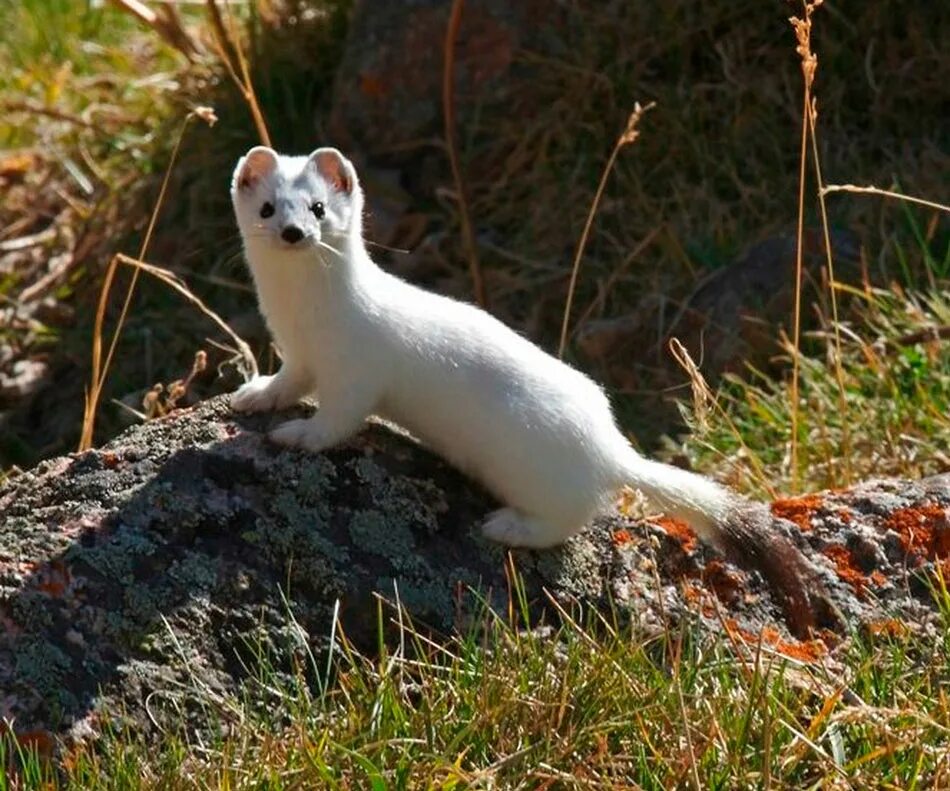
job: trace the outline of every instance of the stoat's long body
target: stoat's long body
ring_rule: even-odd
[[[241,387],[231,399],[234,409],[253,411],[289,406],[308,394],[318,394],[319,408],[312,418],[286,422],[270,434],[275,441],[320,452],[354,434],[373,413],[401,425],[455,465],[485,484],[507,506],[489,515],[482,528],[487,536],[513,546],[546,547],[559,544],[583,527],[626,484],[638,489],[661,510],[687,520],[703,538],[745,556],[784,590],[786,609],[808,609],[809,593],[803,587],[805,562],[790,541],[770,529],[768,512],[706,478],[644,458],[631,447],[616,426],[607,398],[591,379],[549,355],[479,308],[419,289],[381,270],[369,257],[361,237],[362,194],[353,165],[334,149],[320,148],[308,157],[287,157],[258,146],[239,161],[232,180],[232,200],[262,310],[284,359],[278,374],[258,378]]]

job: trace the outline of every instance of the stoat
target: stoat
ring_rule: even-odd
[[[309,394],[317,394],[320,407],[311,418],[286,421],[269,434],[275,442],[321,452],[357,432],[371,414],[399,424],[468,475],[480,480],[505,506],[487,515],[481,529],[487,537],[512,546],[542,548],[559,544],[583,528],[626,485],[639,489],[656,508],[687,521],[703,539],[755,562],[769,577],[785,578],[805,569],[805,561],[791,542],[773,529],[767,507],[749,502],[707,478],[644,457],[632,448],[616,425],[607,397],[593,380],[550,355],[480,308],[420,289],[382,270],[369,258],[362,236],[363,194],[353,165],[335,148],[319,148],[308,156],[285,156],[257,146],[240,159],[233,174],[231,197],[261,308],[284,361],[276,375],[257,377],[232,394],[234,410],[255,411],[288,407]],[[807,607],[808,593],[801,584],[789,596]]]

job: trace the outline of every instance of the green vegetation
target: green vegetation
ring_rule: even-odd
[[[587,614],[531,630],[516,617],[488,612],[476,630],[437,643],[389,610],[402,628],[373,658],[358,655],[341,636],[331,667],[302,667],[291,685],[263,665],[256,682],[271,689],[276,704],[267,711],[217,700],[223,728],[215,735],[114,733],[95,749],[72,749],[50,760],[44,739],[0,737],[0,788],[537,788],[946,787],[950,780],[950,635],[858,634],[828,664],[807,665],[689,627],[649,638]],[[737,0],[729,3],[609,4],[571,12],[571,39],[558,59],[521,51],[522,66],[548,62],[543,76],[460,118],[463,166],[468,166],[473,211],[484,239],[504,241],[484,253],[496,310],[554,348],[563,304],[561,281],[604,163],[634,99],[659,98],[638,142],[617,161],[582,269],[575,316],[655,310],[657,324],[674,314],[704,272],[726,265],[748,243],[789,227],[796,203],[799,76],[783,5]],[[56,228],[45,252],[71,251],[76,258],[46,294],[76,310],[76,324],[57,325],[35,316],[0,327],[0,344],[58,358],[67,374],[0,438],[0,464],[23,463],[74,446],[88,365],[92,317],[105,263],[116,250],[134,251],[147,222],[176,131],[193,104],[214,105],[222,124],[189,131],[153,246],[155,263],[171,267],[224,316],[254,310],[238,254],[223,176],[255,135],[244,102],[217,64],[191,63],[121,12],[70,0],[27,0],[0,5],[0,27],[11,32],[0,47],[0,154],[27,153],[29,168],[12,176],[0,210],[0,241]],[[841,485],[872,475],[919,475],[950,469],[949,229],[945,217],[862,196],[837,196],[831,205],[834,224],[858,230],[865,245],[867,285],[841,284],[839,326],[832,325],[826,294],[802,346],[797,469],[791,470],[788,357],[774,369],[725,376],[713,401],[703,396],[683,413],[694,433],[682,445],[693,465],[758,494]],[[892,1],[823,15],[818,33],[820,130],[828,180],[900,183],[909,192],[945,199],[946,118],[939,102],[950,79],[940,3]],[[279,148],[306,149],[323,115],[342,45],[347,3],[333,2],[323,15],[291,25],[253,12],[242,18],[259,98]],[[142,281],[108,385],[108,397],[133,396],[186,372],[209,324],[163,285]],[[0,295],[10,301],[36,280],[34,270],[18,263],[11,273],[0,268]],[[452,287],[465,282],[464,256],[455,240],[446,247]],[[123,415],[105,400],[100,438],[120,429]],[[458,217],[442,206],[429,207],[436,223],[454,233]],[[630,362],[647,383],[668,382],[645,362]],[[880,70],[865,73],[872,45],[882,54]],[[865,30],[886,30],[897,19],[885,41],[864,40]],[[774,59],[774,40],[788,41],[787,62]],[[834,361],[840,335],[843,406]],[[948,620],[950,600],[943,589],[934,592]],[[646,238],[652,239],[640,258],[626,258]],[[185,19],[201,25],[201,8],[190,8]],[[505,161],[505,178],[482,164]]]
[[[34,750],[21,752],[20,786],[0,783],[0,788],[40,788],[55,779],[62,788],[88,789],[505,788],[806,788],[938,788],[946,784],[950,749],[950,704],[946,692],[950,631],[922,638],[899,632],[856,637],[845,652],[827,665],[804,665],[756,645],[735,645],[684,626],[648,640],[595,616],[564,612],[554,627],[523,629],[516,597],[512,618],[491,612],[466,635],[436,644],[403,613],[380,608],[380,623],[397,622],[397,639],[380,644],[377,658],[360,656],[337,634],[339,648],[329,668],[311,657],[288,678],[268,666],[265,650],[254,681],[274,703],[265,711],[210,697],[196,685],[192,702],[219,712],[221,726],[217,734],[170,734],[149,738],[133,733],[113,733],[97,751],[80,748],[65,752],[58,772]],[[936,592],[945,618],[950,617],[950,598],[944,588]],[[9,757],[16,749],[7,740],[3,747]]]
[[[875,476],[919,477],[946,471],[950,465],[950,350],[945,336],[950,325],[950,304],[944,282],[932,291],[917,294],[895,286],[890,290],[841,289],[852,318],[839,326],[845,397],[843,407],[834,366],[834,327],[828,323],[806,339],[801,370],[798,475],[801,491],[840,487]],[[684,440],[686,452],[696,468],[717,474],[734,485],[761,496],[793,490],[790,463],[790,395],[788,382],[752,370],[747,378],[727,374],[715,398],[716,406],[703,399],[683,411],[692,431]]]

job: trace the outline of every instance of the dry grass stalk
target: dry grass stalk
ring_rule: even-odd
[[[820,191],[821,195],[837,192],[846,192],[862,194],[870,194],[910,202],[950,214],[950,206],[938,203],[917,197],[879,188],[874,186],[860,186],[852,184],[833,184],[823,186]]]
[[[0,112],[5,115],[15,113],[25,113],[44,116],[69,123],[87,129],[99,129],[100,125],[78,116],[55,108],[44,107],[34,102],[26,101],[3,100],[0,104]]]
[[[656,226],[642,239],[626,257],[611,273],[602,287],[576,322],[574,330],[571,334],[572,339],[595,311],[602,308],[610,291],[619,278],[623,275],[633,261],[652,243],[663,228],[663,226]]]
[[[111,259],[104,280],[95,318],[93,339],[91,381],[85,400],[82,430],[78,450],[83,451],[92,447],[94,435],[95,420],[102,389],[130,306],[138,275],[138,269],[134,270],[104,364],[102,360],[102,334],[108,300],[117,267],[124,255],[118,254]],[[162,184],[137,259],[145,257],[164,198],[181,143],[189,123],[194,118],[199,118],[212,126],[217,120],[212,108],[198,107],[188,114],[183,122],[164,175]]]
[[[113,6],[134,16],[147,25],[168,44],[179,51],[192,63],[201,50],[185,29],[173,4],[162,4],[158,13],[139,0],[109,0]]]
[[[160,383],[155,384],[148,392],[143,399],[142,404],[144,411],[143,418],[147,420],[166,415],[177,407],[179,401],[186,396],[189,388],[195,377],[207,369],[207,355],[205,351],[199,349],[195,354],[191,370],[185,378],[173,381],[167,387]]]
[[[199,309],[206,316],[214,322],[233,341],[244,366],[245,371],[249,378],[258,375],[258,370],[256,360],[250,347],[240,336],[236,334],[224,320],[191,291],[185,283],[174,273],[167,269],[121,254],[116,254],[117,262],[145,272],[171,287]]]
[[[442,92],[445,140],[457,198],[462,235],[475,299],[478,305],[484,307],[488,304],[470,216],[470,211],[456,146],[456,128],[454,102],[454,81],[455,47],[461,20],[464,0],[453,0],[446,32],[444,47],[444,62]]]
[[[252,83],[248,62],[239,43],[231,10],[226,0],[225,5],[228,12],[228,25],[226,26],[220,12],[216,0],[207,0],[206,4],[213,33],[214,44],[221,60],[249,108],[262,145],[271,147],[271,139]]]
[[[749,460],[750,468],[743,470],[751,477],[774,499],[778,494],[769,480],[759,459],[746,444],[741,433],[729,415],[716,399],[703,375],[685,347],[676,337],[671,337],[667,345],[671,355],[689,377],[693,400],[692,414],[698,428],[704,432],[709,426],[710,405],[717,412],[743,451],[743,455]]]
[[[624,129],[617,139],[604,169],[580,238],[574,260],[563,317],[557,357],[562,358],[566,345],[572,304],[579,271],[580,263],[599,204],[608,178],[621,148],[636,141],[640,133],[638,126],[643,115],[655,106],[655,101],[643,106],[637,101]]]
[[[822,4],[823,0],[803,0],[804,18],[794,17],[789,18],[797,39],[796,52],[800,55],[804,86],[800,154],[797,236],[793,320],[792,358],[793,366],[790,393],[790,459],[792,487],[794,492],[798,487],[798,418],[799,398],[801,303],[803,278],[803,240],[807,152],[810,123],[809,118],[812,110],[811,91],[817,66],[817,57],[811,49],[810,39],[813,11]]]
[[[823,182],[816,130],[817,122],[817,101],[812,98],[808,119],[813,162],[818,190],[818,196],[826,261],[828,270],[829,292],[832,310],[832,320],[834,343],[834,364],[840,414],[842,415],[842,456],[845,486],[852,482],[851,446],[850,431],[848,427],[848,410],[842,363],[842,348],[837,296],[833,285],[835,278],[834,267],[826,202],[823,191]]]

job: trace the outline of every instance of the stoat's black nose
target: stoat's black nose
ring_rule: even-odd
[[[287,242],[293,244],[301,240],[304,236],[303,232],[299,227],[292,225],[284,227],[281,233],[281,238]]]

